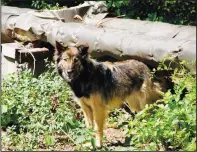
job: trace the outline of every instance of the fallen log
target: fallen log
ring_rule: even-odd
[[[135,58],[141,60],[152,67],[156,67],[160,61],[170,56],[177,60],[196,61],[196,38],[194,35],[195,27],[191,26],[178,26],[165,23],[157,23],[142,21],[119,19],[115,19],[104,21],[108,19],[101,20],[106,16],[106,13],[99,13],[100,16],[95,20],[89,24],[87,19],[87,15],[81,15],[82,17],[83,21],[76,21],[74,17],[80,13],[74,13],[63,22],[60,19],[58,22],[57,18],[61,18],[70,12],[63,10],[55,11],[39,12],[32,11],[24,13],[19,16],[12,16],[3,21],[4,28],[8,36],[19,41],[32,41],[39,40],[48,42],[55,46],[55,40],[69,46],[73,46],[80,42],[86,42],[90,45],[89,51],[93,57],[110,56],[119,60],[131,58]],[[196,65],[186,65],[195,74],[196,70]],[[44,16],[47,14],[56,14],[47,18]],[[72,23],[77,22],[79,23]]]
[[[97,25],[108,28],[112,28],[117,29],[124,30],[135,33],[139,33],[144,34],[149,36],[162,37],[166,37],[178,39],[195,40],[196,40],[196,28],[197,27],[193,26],[173,25],[173,24],[158,22],[144,21],[129,19],[111,18],[106,18],[97,23]]]

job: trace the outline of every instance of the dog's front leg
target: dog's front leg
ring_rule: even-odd
[[[105,106],[103,106],[97,105],[97,106],[93,108],[94,124],[94,128],[96,132],[96,145],[97,147],[101,147],[102,145],[103,132],[105,121],[107,116],[107,112]]]
[[[91,107],[89,107],[89,106],[82,102],[81,101],[80,105],[82,109],[84,115],[85,121],[86,126],[89,127],[93,127],[93,113]]]

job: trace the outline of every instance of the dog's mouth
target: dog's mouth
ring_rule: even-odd
[[[63,76],[66,80],[66,81],[70,82],[74,79],[74,75],[75,75],[74,71],[63,71],[62,76],[63,74]]]
[[[74,71],[70,71],[68,72],[67,70],[67,74],[69,79],[73,79],[74,77]]]

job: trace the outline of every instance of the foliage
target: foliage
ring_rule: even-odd
[[[106,1],[110,12],[116,14],[117,16],[122,15],[126,15],[125,19],[126,18],[138,19],[142,20],[157,21],[166,22],[174,24],[192,25],[196,25],[196,1],[194,0],[187,1],[175,0],[164,0],[160,1],[156,0],[148,0],[144,1],[136,0],[123,0],[121,1]]]
[[[89,128],[84,128],[84,124],[81,120],[81,113],[74,102],[71,98],[71,92],[68,87],[58,75],[56,75],[56,71],[50,68],[49,70],[41,75],[37,78],[33,78],[29,70],[22,71],[18,78],[16,74],[10,75],[8,79],[3,80],[2,89],[2,112],[1,123],[3,130],[7,129],[8,135],[3,137],[3,144],[8,146],[10,150],[33,150],[38,149],[43,147],[52,149],[59,144],[60,144],[62,139],[73,144],[79,144],[87,140],[91,140],[89,136],[93,133]]]
[[[28,8],[37,9],[59,9],[67,6],[68,7],[79,5],[79,4],[85,2],[82,0],[76,0],[72,1],[68,0],[31,0],[25,1],[25,2],[24,4],[24,0],[2,0],[1,3],[3,5],[12,6]]]
[[[146,0],[142,1],[138,0],[124,0],[118,1],[110,0],[106,0],[107,5],[110,13],[115,15],[116,16],[125,15],[125,18],[138,19],[142,20],[157,21],[183,25],[196,25],[196,1],[194,0],[185,1],[179,0]],[[30,8],[37,9],[59,9],[66,6],[69,7],[79,5],[79,4],[85,2],[82,0],[67,1],[63,0],[38,0],[26,1],[24,4],[23,0],[16,1],[14,0],[2,0],[1,4],[6,5],[13,6]]]
[[[192,151],[196,151],[196,77],[192,76],[192,74],[187,72],[184,68],[180,70],[175,70],[172,78],[175,84],[174,88],[175,94],[171,94],[170,90],[165,94],[163,99],[157,101],[157,103],[148,106],[142,111],[136,115],[135,121],[130,121],[129,128],[130,126],[128,133],[130,134],[131,138],[130,144],[137,148],[140,150],[154,150],[152,151],[161,150],[171,150]],[[186,88],[187,91],[186,93],[183,98],[183,93]]]
[[[91,129],[85,127],[81,116],[81,112],[71,98],[71,92],[68,87],[51,67],[50,69],[37,78],[32,77],[31,73],[26,70],[19,75],[12,74],[9,78],[3,80],[2,91],[2,114],[1,121],[3,129],[7,131],[7,135],[2,136],[2,141],[3,147],[7,146],[9,150],[37,150],[42,149],[57,150],[60,146],[59,150],[62,150],[64,145],[69,143],[73,145],[75,144],[75,150],[90,150],[81,144],[87,141],[91,141],[93,148],[95,140],[90,137],[93,133]],[[163,99],[157,101],[157,103],[147,106],[144,110],[137,114],[134,119],[123,109],[116,109],[110,112],[110,117],[108,121],[108,126],[118,127],[122,127],[128,136],[126,139],[124,147],[115,147],[106,145],[102,148],[97,150],[105,151],[118,150],[173,150],[192,151],[196,150],[196,77],[185,70],[182,65],[182,69],[176,69],[172,77],[173,81],[175,84],[174,89],[175,93],[173,94],[169,91],[165,94]],[[164,62],[158,67],[161,71],[162,68],[169,69],[169,67],[164,66]],[[183,92],[187,88],[187,93],[183,96]],[[185,65],[185,62],[180,63]]]
[[[50,69],[37,78],[32,77],[31,73],[26,70],[22,71],[20,75],[11,74],[9,78],[3,80],[2,91],[2,114],[1,121],[3,129],[7,131],[7,135],[2,136],[2,141],[3,147],[7,146],[9,150],[35,150],[44,149],[57,150],[59,146],[61,151],[64,145],[69,143],[75,145],[75,150],[89,150],[89,148],[83,146],[83,143],[87,141],[91,141],[93,148],[95,141],[90,137],[93,135],[93,131],[85,126],[81,116],[81,112],[71,97],[71,92],[69,88],[55,72],[53,68],[48,68]],[[185,70],[184,66],[181,65],[182,69],[176,69],[172,77],[173,81],[175,84],[174,89],[175,93],[173,94],[169,91],[165,94],[163,99],[157,101],[157,103],[147,106],[144,110],[137,114],[134,119],[123,109],[116,109],[110,112],[110,117],[108,121],[108,126],[119,127],[123,128],[127,136],[124,147],[115,147],[106,145],[102,148],[97,150],[105,151],[118,150],[174,150],[191,151],[196,150],[196,77]],[[160,71],[162,68],[169,69],[169,67],[164,66],[164,62],[158,67]],[[188,91],[183,95],[185,89]],[[181,62],[181,64],[185,64],[185,62]]]
[[[9,5],[5,2],[2,2],[1,0],[1,6],[4,6]]]
[[[63,8],[68,8],[66,6],[60,7],[58,2],[56,3],[51,3],[53,4],[48,3],[43,0],[42,1],[38,0],[33,0],[31,6],[36,9],[42,9],[55,10]]]

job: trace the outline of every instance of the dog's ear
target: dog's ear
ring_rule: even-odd
[[[60,43],[56,41],[56,48],[59,53],[65,51],[66,49],[66,47],[65,47]]]
[[[88,52],[89,46],[87,43],[79,43],[81,44],[77,44],[76,46],[79,51],[79,55],[80,54],[82,58],[86,58],[88,56]]]

